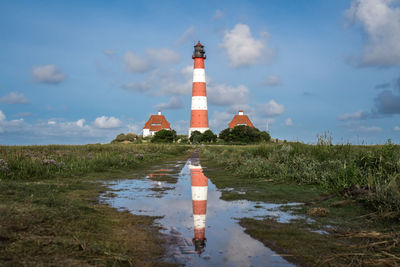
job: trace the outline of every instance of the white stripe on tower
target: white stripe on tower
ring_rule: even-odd
[[[207,97],[205,96],[194,96],[193,95],[192,100],[191,110],[207,110]]]
[[[205,76],[205,69],[203,68],[194,68],[193,75],[193,82],[201,82],[206,83]]]
[[[206,91],[206,81],[204,63],[205,57],[204,47],[199,41],[194,47],[194,52],[192,57],[194,61],[193,79],[192,94],[191,116],[191,120],[189,132],[189,137],[193,131],[198,131],[202,133],[209,129],[208,120],[207,96]]]

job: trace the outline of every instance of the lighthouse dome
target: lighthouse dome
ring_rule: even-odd
[[[206,58],[205,54],[204,47],[200,42],[199,40],[198,42],[194,47],[194,52],[192,57],[195,58]]]

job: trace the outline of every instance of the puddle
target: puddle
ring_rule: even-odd
[[[267,216],[273,217],[279,222],[287,222],[298,217],[287,212],[281,211],[280,207],[285,205],[253,202],[245,200],[235,201],[225,201],[220,199],[221,193],[204,175],[198,158],[191,158],[185,162],[168,162],[162,165],[155,166],[139,179],[130,179],[113,181],[106,184],[112,189],[113,196],[108,192],[101,197],[102,201],[121,210],[128,210],[134,214],[156,216],[165,216],[157,221],[162,227],[161,232],[167,236],[171,257],[167,260],[188,266],[294,266],[258,241],[250,237],[238,223],[237,219],[245,217],[260,218]],[[164,178],[169,177],[173,180],[168,180]],[[287,205],[296,205],[296,203],[286,204]]]

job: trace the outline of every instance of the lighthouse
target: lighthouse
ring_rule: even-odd
[[[205,74],[204,61],[206,58],[205,54],[204,47],[199,41],[194,47],[194,52],[192,57],[194,61],[193,79],[192,92],[191,117],[190,123],[189,136],[190,138],[191,132],[198,131],[202,133],[209,129],[208,120],[207,99]]]
[[[194,158],[191,158],[189,166],[191,178],[192,200],[193,211],[194,227],[194,235],[193,242],[195,246],[195,251],[200,255],[204,250],[206,240],[205,235],[206,214],[207,204],[208,178],[204,174],[198,157]]]

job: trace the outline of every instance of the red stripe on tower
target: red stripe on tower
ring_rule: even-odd
[[[193,81],[192,92],[191,118],[189,133],[189,138],[193,131],[198,131],[202,133],[209,129],[208,120],[207,99],[205,74],[204,61],[206,58],[205,54],[204,47],[199,41],[194,47],[194,52],[192,57],[194,61]]]
[[[189,166],[191,175],[192,202],[193,209],[194,227],[194,235],[193,242],[196,250],[198,254],[201,254],[204,250],[206,238],[205,237],[206,212],[207,206],[208,179],[204,174],[198,159],[196,159],[191,161]]]

